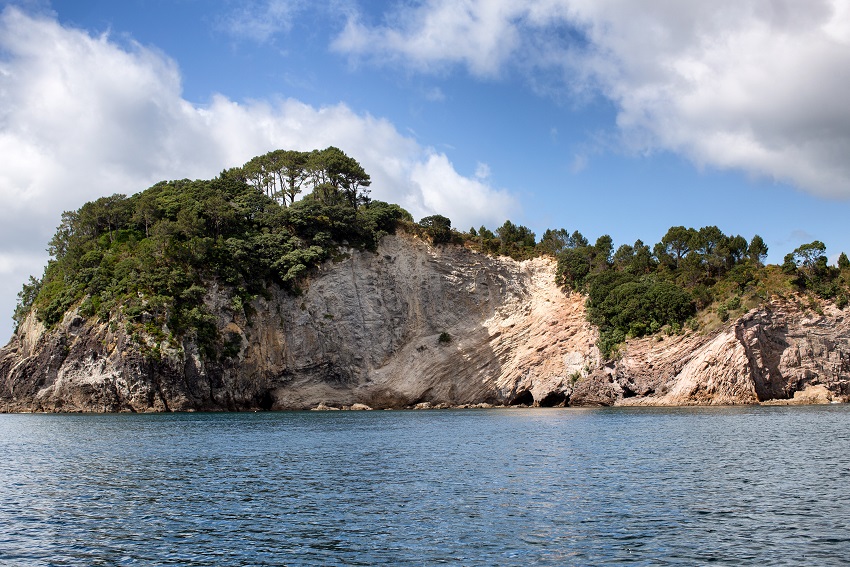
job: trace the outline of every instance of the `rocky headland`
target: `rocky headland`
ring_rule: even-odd
[[[165,348],[154,358],[138,346],[146,337],[130,336],[121,320],[103,322],[72,309],[49,331],[30,313],[0,353],[0,411],[88,412],[440,407],[479,406],[693,405],[844,402],[850,398],[850,323],[845,312],[825,302],[816,312],[791,299],[773,300],[712,331],[689,331],[668,336],[661,334],[627,342],[616,362],[603,361],[596,346],[597,331],[585,318],[584,295],[564,293],[554,282],[555,261],[543,257],[522,262],[478,253],[457,245],[435,246],[412,235],[385,236],[375,252],[352,250],[322,266],[305,281],[300,296],[273,287],[246,307],[237,309],[214,282],[209,285],[203,301],[217,319],[218,330],[236,349],[232,357],[209,360],[191,338]]]

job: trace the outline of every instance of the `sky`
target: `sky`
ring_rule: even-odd
[[[591,240],[608,233],[616,245],[658,242],[670,226],[717,226],[727,234],[761,235],[769,247],[768,262],[778,263],[798,245],[821,239],[832,262],[850,247],[846,226],[850,205],[850,3],[843,0],[715,0],[711,2],[673,2],[665,0],[327,0],[0,0],[0,327],[0,342],[11,336],[16,295],[30,275],[40,277],[48,258],[46,247],[64,212],[104,195],[136,193],[161,180],[211,177],[275,148],[307,150],[335,145],[360,162],[372,178],[372,198],[401,204],[417,218],[432,214],[448,215],[456,228],[499,227],[507,218],[541,235],[546,228],[578,230]]]

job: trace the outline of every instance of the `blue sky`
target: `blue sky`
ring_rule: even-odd
[[[273,0],[0,1],[0,152],[4,156],[0,187],[6,206],[0,215],[0,311],[11,316],[17,291],[30,274],[39,276],[47,258],[44,249],[63,212],[105,194],[137,192],[162,179],[208,177],[277,147],[306,149],[336,145],[360,161],[373,178],[373,197],[404,205],[417,217],[440,212],[462,229],[483,224],[496,229],[507,217],[541,234],[547,228],[577,229],[590,239],[609,233],[617,246],[640,239],[653,245],[670,226],[719,226],[726,234],[761,235],[769,245],[771,263],[804,242],[823,240],[833,261],[850,243],[844,224],[850,205],[850,7],[838,1],[720,0],[710,3],[608,0],[438,0],[397,2]],[[0,340],[11,334],[11,319],[0,317]]]

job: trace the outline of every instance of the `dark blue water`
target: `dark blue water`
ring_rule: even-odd
[[[0,565],[533,565],[687,565],[713,563],[731,565],[840,565],[850,561],[850,407],[829,406],[685,409],[519,410],[71,416],[65,415],[0,415]]]

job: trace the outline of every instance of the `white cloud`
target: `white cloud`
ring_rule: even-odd
[[[304,6],[303,0],[256,0],[249,2],[239,2],[239,7],[221,18],[217,23],[218,28],[234,37],[251,40],[260,43],[265,43],[272,39],[276,34],[288,32],[292,27],[293,21],[297,14]]]
[[[518,212],[518,207],[514,198],[505,191],[495,191],[479,179],[470,179],[459,174],[444,154],[432,153],[426,161],[415,164],[410,178],[421,190],[422,203],[419,209],[438,211],[453,211],[450,216],[455,228],[464,229],[470,226],[485,224],[492,226],[499,226],[514,213]]]
[[[0,151],[5,163],[0,173],[0,274],[0,337],[10,334],[15,295],[30,274],[39,275],[46,260],[44,249],[60,219],[61,211],[78,209],[84,202],[113,193],[134,193],[164,179],[213,177],[226,167],[242,164],[253,156],[275,148],[310,149],[336,145],[360,162],[372,177],[372,197],[401,204],[417,217],[441,212],[460,225],[502,222],[514,203],[511,196],[482,182],[458,175],[446,157],[402,134],[387,120],[355,112],[343,104],[317,108],[292,99],[238,103],[218,94],[203,108],[182,99],[180,72],[175,63],[160,53],[136,45],[127,50],[110,41],[108,35],[93,37],[83,31],[62,27],[54,19],[30,16],[8,7],[0,14]]]
[[[377,59],[406,61],[421,70],[433,71],[449,64],[464,64],[477,76],[492,76],[498,74],[502,62],[518,45],[517,30],[512,21],[518,12],[514,2],[499,0],[434,0],[412,8],[402,9],[388,16],[388,25],[372,28],[364,25],[356,13],[350,17],[344,30],[331,46],[341,52],[373,56]]]
[[[425,99],[431,102],[444,102],[446,99],[446,97],[442,90],[438,87],[434,87],[425,91],[424,95]]]
[[[784,1],[780,0],[719,0],[715,2],[669,2],[658,0],[541,0],[522,2],[515,0],[428,0],[390,16],[383,25],[370,27],[354,16],[332,46],[337,50],[375,61],[401,63],[422,71],[436,71],[459,64],[475,76],[499,76],[506,68],[525,74],[537,90],[557,97],[599,91],[618,105],[617,123],[627,146],[642,152],[663,149],[682,153],[701,166],[740,169],[751,174],[790,183],[821,196],[850,198],[850,95],[850,6],[843,0]]]
[[[480,162],[476,166],[475,177],[481,180],[485,180],[491,176],[491,170],[488,164]]]

